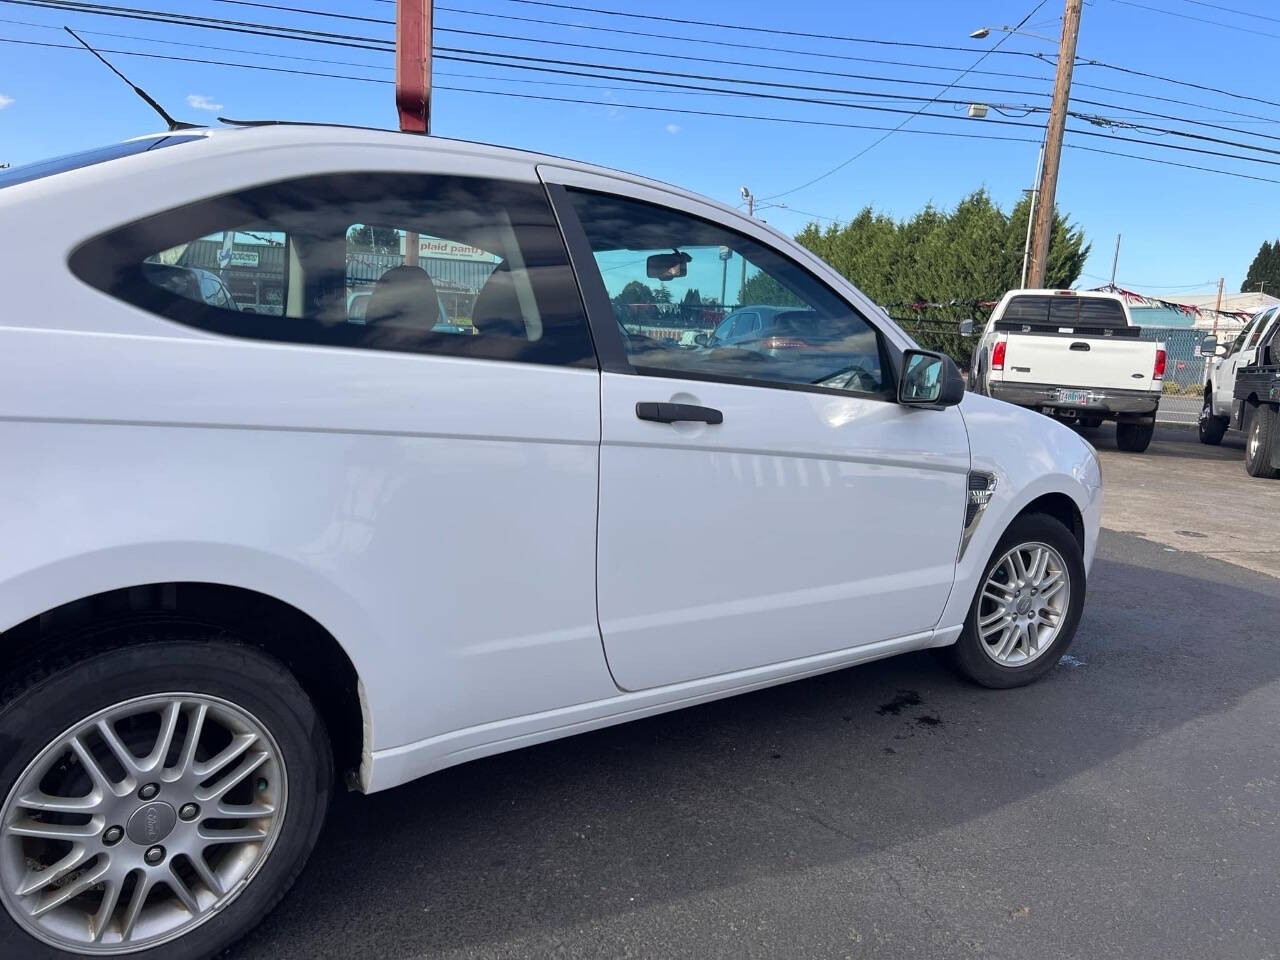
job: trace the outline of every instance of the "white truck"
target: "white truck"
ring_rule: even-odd
[[[1163,388],[1166,354],[1164,343],[1142,340],[1123,299],[1115,294],[1066,290],[1035,289],[1010,291],[999,301],[974,352],[969,378],[972,390],[1046,415],[1072,425],[1093,429],[1107,419],[1117,422],[1117,444],[1123,451],[1142,452],[1149,446],[1154,430],[1155,418]]]
[[[1229,345],[1219,347],[1215,336],[1201,342],[1201,352],[1206,357],[1203,405],[1199,420],[1199,439],[1203,444],[1218,445],[1230,427],[1244,430],[1250,409],[1248,404],[1234,404],[1237,373],[1242,368],[1256,363],[1261,344],[1273,342],[1275,329],[1280,322],[1280,307],[1272,306],[1261,311],[1252,318]]]

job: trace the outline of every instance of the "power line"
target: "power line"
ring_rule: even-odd
[[[686,18],[667,17],[654,14],[640,14],[545,0],[506,0],[506,2],[592,13],[609,16],[661,21],[774,35],[807,37],[814,39],[844,41],[965,52],[971,48],[946,45],[916,43],[805,32]],[[1169,83],[1173,83],[1237,98],[1279,106],[1280,102],[1266,100],[1246,95],[1105,63],[1087,59],[1080,62],[1089,65],[1112,69]],[[1030,57],[1045,62],[1053,62],[1043,54],[1023,51],[994,51],[994,46],[989,52],[997,52],[1002,55]],[[1133,5],[1133,0],[1115,0]]]
[[[1266,37],[1280,39],[1280,34],[1262,31],[1249,27],[1231,24],[1216,20],[1182,13],[1128,0],[1112,0],[1124,5],[1184,20],[1201,23],[1261,37]]]
[[[4,2],[54,9],[64,8],[80,12],[215,29],[233,29],[220,21],[192,15],[157,11],[139,11],[135,9],[68,0],[0,0]],[[245,29],[238,31],[301,41],[353,47],[357,49],[391,50],[392,41],[320,31],[303,31],[298,36],[299,28],[228,21]],[[581,26],[560,21],[542,20],[444,7],[436,7],[441,10],[556,25],[581,29],[593,29],[630,34],[765,50],[773,52],[788,52],[764,46],[647,33],[609,28]],[[663,58],[741,66],[740,61],[698,57],[685,54],[671,54],[540,39],[540,43]],[[1076,82],[1075,87],[1094,89],[1202,109],[1212,109],[1233,115],[1269,122],[1280,122],[1259,116],[1177,99],[1081,82]],[[762,69],[869,79],[898,84],[934,86],[934,82],[873,75],[855,74],[755,63],[754,68]],[[797,50],[796,54],[884,64],[954,72],[958,69],[918,63],[852,57]],[[527,42],[528,37],[440,26],[436,31]],[[323,16],[348,16],[248,0],[220,0],[263,8],[302,12]],[[1012,94],[1023,96],[1048,96],[1037,92],[970,85],[960,85],[953,82],[952,88]],[[1044,77],[975,70],[971,68],[968,72],[1045,81]],[[1204,121],[1153,113],[1149,115],[1210,127],[1218,126]],[[1094,101],[1087,101],[1077,98],[1077,102],[1112,109],[1139,109]],[[374,20],[385,24],[393,21]],[[1233,130],[1246,135],[1248,131]],[[1234,128],[1220,127],[1226,131]],[[371,47],[366,44],[382,44]]]
[[[510,3],[574,11],[580,13],[591,13],[605,16],[672,23],[687,26],[700,26],[777,36],[785,36],[886,46],[939,50],[968,53],[972,52],[971,48],[966,47],[820,33],[668,16],[648,13],[643,14],[543,0],[505,0]],[[1041,60],[1046,59],[1042,54],[1024,51],[1000,51],[1003,55],[1026,57]],[[396,0],[379,0],[385,3],[394,3]]]
[[[869,152],[904,127],[913,119],[923,114],[928,107],[935,102],[960,79],[966,75],[967,71],[961,73],[937,93],[933,99],[921,106],[916,113],[906,118],[893,130],[887,132],[859,151],[828,170],[794,187],[763,197],[765,201],[789,195],[809,187],[835,174]],[[999,46],[1013,33],[1009,31],[992,48],[984,53],[973,63],[969,69],[976,67],[988,56],[998,51]],[[1034,9],[1019,22],[1018,27],[1024,25],[1044,4],[1047,0],[1040,0]]]
[[[586,74],[557,67],[535,66],[530,64],[567,64],[581,68],[665,77],[677,77],[714,82],[862,97],[877,97],[902,101],[920,100],[924,98],[870,91],[788,84],[772,81],[732,78],[576,61],[552,60],[547,58],[462,48],[440,47],[436,55],[441,59],[487,66],[494,66],[536,72],[550,72],[594,79],[619,80],[639,85],[660,86],[699,93],[746,96],[745,92],[731,89],[702,87],[694,84],[666,81],[658,82],[631,77],[620,77],[601,74]],[[221,22],[188,14],[178,14],[165,11],[142,11],[135,8],[120,7],[68,0],[2,0],[11,3],[39,7],[62,6],[100,14],[183,25],[197,26],[286,39],[299,39],[279,31],[301,29],[239,21]],[[303,30],[304,39],[354,47],[358,49],[389,50],[391,42],[355,35]],[[1277,152],[1265,147],[1150,125],[1122,124],[1130,128],[1266,153]],[[820,100],[754,92],[751,96],[762,98],[908,115],[908,122],[912,115],[904,110],[855,102]],[[1252,135],[1272,139],[1278,138],[1194,120],[1153,113],[1154,116],[1227,130],[1247,136]],[[940,94],[964,77],[962,72],[937,95],[927,100],[917,113],[923,115],[927,107],[935,103],[962,105],[967,101],[942,100]],[[1118,139],[1170,149],[1181,149],[1218,156],[1231,156],[1215,151],[1207,151],[1167,144],[1154,144],[1141,140],[1119,137]],[[1098,125],[1117,126],[1108,118],[1076,113],[1076,117]],[[501,61],[473,59],[486,56],[526,62],[520,63],[505,63]],[[964,119],[956,116],[927,114],[940,119]],[[1038,112],[1043,108],[1029,107],[1023,113]],[[871,149],[888,138],[883,137],[865,149]],[[820,179],[838,171],[841,166],[825,173]],[[369,47],[369,43],[384,43],[384,47]],[[1115,105],[1085,101],[1109,108]],[[806,183],[787,192],[792,192],[810,185]],[[1096,135],[1087,131],[1075,131],[1087,136]],[[1243,159],[1259,163],[1256,158],[1248,157]],[[1009,125],[1009,121],[988,121]],[[1003,105],[995,104],[997,110]]]
[[[1184,2],[1240,15],[1273,22],[1280,23],[1280,18],[1268,16],[1253,12],[1241,10],[1208,2],[1205,0],[1182,0]]]
[[[882,126],[832,121],[703,110],[665,105],[651,105],[528,94],[442,85],[437,88],[445,91],[528,100],[635,110],[650,112],[784,123],[794,125],[881,131],[897,129]],[[214,65],[279,73],[389,85],[395,81],[376,78],[346,76],[285,68],[117,49],[101,49],[103,53],[169,61]],[[1255,175],[1068,143],[1068,148],[1103,154],[1260,182],[1280,184],[1280,180]],[[1037,138],[965,133],[935,130],[902,130],[906,134],[986,141],[1039,143]],[[83,52],[82,48],[67,44],[0,38],[0,42],[50,48],[70,49]],[[1280,166],[1276,161],[1257,160],[1265,164]],[[1151,146],[1147,141],[1130,140],[1135,143]]]
[[[790,49],[767,45],[738,43],[697,37],[683,37],[675,35],[592,25],[443,6],[437,5],[436,10],[483,17],[564,27],[574,30],[596,31],[679,41],[685,43],[697,43],[839,60],[908,67],[958,73],[962,68],[906,61],[856,57],[817,51]],[[1252,114],[1242,113],[1218,106],[1212,106],[1153,94],[1076,81],[1073,86],[1082,89],[1090,89],[1221,112],[1271,122],[1280,122]],[[586,44],[568,44],[564,42],[540,39],[538,43],[551,43],[625,52],[641,56],[655,56],[679,59],[700,59],[677,54],[668,54],[645,51],[603,47]],[[1050,82],[1052,77],[999,71],[969,69],[970,74]],[[756,63],[752,68],[832,74],[840,77],[846,74]],[[459,29],[437,26],[438,31],[461,33],[468,32]],[[485,36],[504,36],[508,39],[529,39],[498,34],[478,34]],[[894,82],[924,83],[932,86],[935,82],[898,80]],[[958,86],[954,89],[994,89],[979,87]],[[236,2],[236,0],[222,0],[222,2]],[[395,0],[377,0],[390,3]],[[1093,65],[1106,66],[1097,62]],[[740,61],[729,61],[736,64]]]

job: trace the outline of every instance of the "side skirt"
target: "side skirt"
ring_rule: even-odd
[[[362,765],[359,787],[366,794],[383,790],[436,771],[474,759],[800,679],[899,654],[954,643],[963,627],[959,625],[715,677],[619,695],[611,698],[471,727],[400,746],[373,751]]]

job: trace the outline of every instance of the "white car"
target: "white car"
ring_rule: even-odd
[[[262,919],[301,870],[338,784],[373,793],[470,759],[900,653],[944,646],[962,672],[988,687],[1020,686],[1050,671],[1075,634],[1098,536],[1101,477],[1092,448],[1070,430],[1025,410],[964,391],[954,363],[923,350],[829,266],[766,224],[662,183],[519,151],[392,133],[321,126],[268,125],[164,134],[0,175],[0,285],[13,293],[0,327],[0,861],[0,956],[211,956]],[[611,302],[630,284],[665,288],[672,303],[730,277],[817,316],[807,350],[691,349],[621,330]],[[347,322],[348,231],[363,225],[436,239],[459,256],[448,281],[473,302],[473,337],[436,332],[437,294],[428,270],[392,267],[373,289],[363,323]],[[264,244],[237,276],[284,309],[281,316],[230,311],[151,282],[151,264],[183,265],[191,249],[221,249],[227,230]]]

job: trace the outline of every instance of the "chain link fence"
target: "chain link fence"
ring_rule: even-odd
[[[1166,369],[1164,381],[1164,391],[1157,417],[1158,423],[1192,425],[1197,423],[1203,403],[1206,358],[1201,355],[1201,343],[1214,333],[1209,329],[1143,326],[1141,338],[1148,341],[1164,341],[1166,351]],[[1220,343],[1228,343],[1238,333],[1241,323],[1219,326],[1217,336]]]

